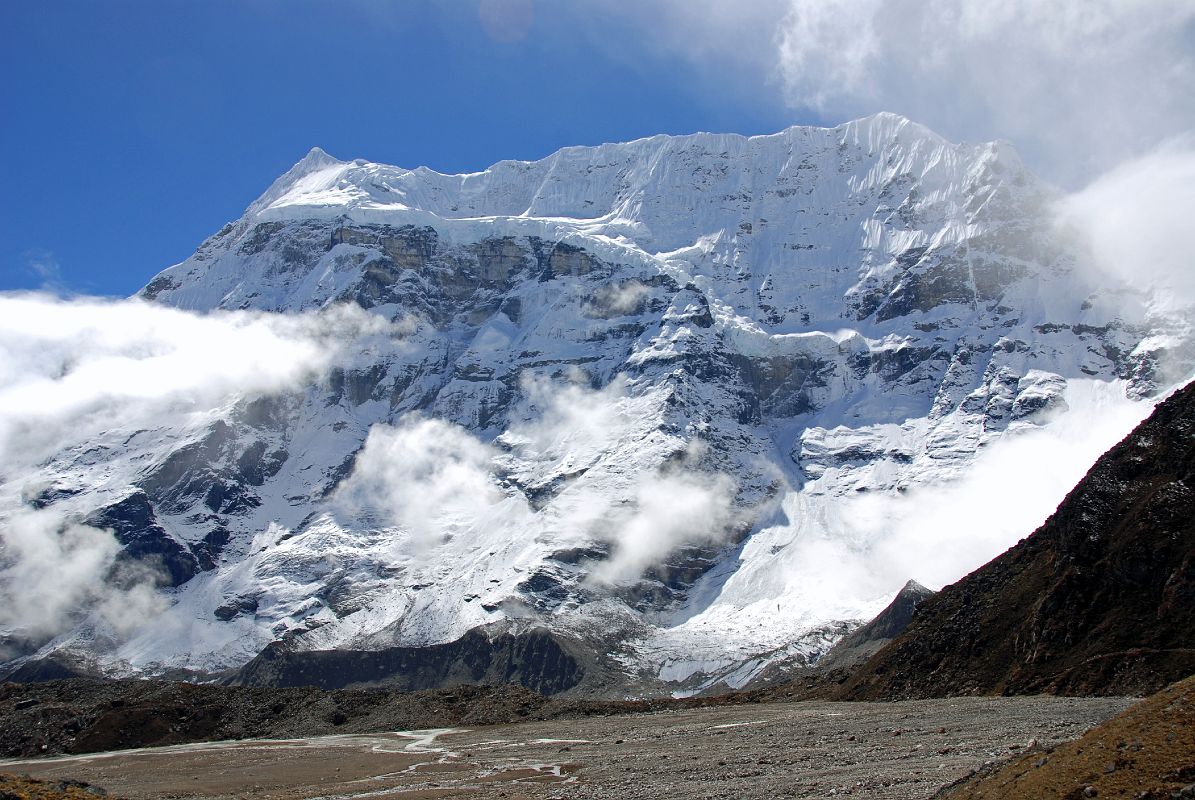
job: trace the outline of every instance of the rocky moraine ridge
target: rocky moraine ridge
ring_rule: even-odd
[[[809,663],[886,604],[910,575],[845,595],[808,574],[811,548],[829,542],[864,552],[869,544],[841,510],[863,494],[898,495],[960,479],[985,446],[1050,423],[1084,392],[1106,391],[1147,401],[1192,369],[1188,315],[1156,310],[1148,292],[1091,277],[1081,247],[1052,221],[1053,191],[1028,172],[1007,144],[957,145],[901,117],[883,114],[831,128],[795,127],[769,137],[699,134],[563,150],[538,162],[501,162],[483,172],[455,176],[335,158],[315,149],[187,260],[160,273],[140,294],[146,301],[202,312],[239,309],[294,314],[352,303],[395,324],[311,386],[266,396],[242,396],[179,429],[108,431],[100,440],[62,451],[32,475],[4,476],[5,503],[57,509],[116,534],[127,558],[157,567],[170,608],[128,640],[114,636],[92,617],[50,642],[4,630],[12,670],[51,674],[59,666],[124,675],[233,674],[243,683],[398,684],[411,690],[463,682],[513,681],[546,692],[698,691]],[[376,502],[345,503],[345,487],[364,470],[363,446],[382,430],[421,454],[472,452],[485,488],[446,518],[412,521]],[[670,496],[710,510],[699,525],[668,505]]]

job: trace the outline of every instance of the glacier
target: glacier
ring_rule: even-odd
[[[910,578],[941,586],[991,558],[1041,522],[1088,464],[1194,368],[1190,310],[1091,269],[1083,241],[1053,214],[1060,193],[1031,174],[1008,143],[954,144],[912,121],[886,112],[831,128],[797,126],[769,136],[698,134],[565,149],[537,162],[502,161],[481,172],[451,176],[311,152],[189,258],[154,277],[138,295],[144,303],[206,315],[234,312],[297,316],[356,306],[380,322],[296,387],[232,391],[186,414],[137,425],[120,421],[25,468],[0,474],[0,512],[7,521],[31,507],[114,533],[129,558],[156,572],[162,606],[125,632],[83,608],[65,629],[40,637],[13,624],[0,631],[10,667],[64,654],[103,674],[217,676],[289,654],[436,652],[479,632],[488,640],[547,633],[579,667],[564,683],[530,684],[555,691],[693,693],[812,663],[838,639],[879,611]]]

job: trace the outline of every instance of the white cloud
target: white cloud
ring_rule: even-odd
[[[127,636],[167,604],[154,590],[153,575],[133,564],[115,567],[120,546],[111,532],[72,522],[51,509],[23,509],[6,516],[0,528],[0,628],[14,632],[18,637],[37,643],[82,621],[88,615],[114,635]]]
[[[1001,4],[975,0],[763,0],[750,2],[651,0],[633,5],[598,3],[604,13],[627,22],[635,33],[616,39],[618,47],[660,47],[702,70],[714,63],[734,86],[773,84],[799,116],[814,115],[831,123],[883,111],[899,112],[953,140],[1009,139],[1037,174],[1068,187],[1085,187],[1059,206],[1066,223],[1085,238],[1095,264],[1103,273],[1144,288],[1160,287],[1184,303],[1195,299],[1192,230],[1185,217],[1193,205],[1191,172],[1195,111],[1195,0],[1010,0]]]
[[[608,0],[588,4],[589,10],[600,10],[603,15],[627,15],[633,19],[640,31],[647,33],[670,49],[696,61],[712,62],[710,66],[729,59],[739,62],[769,62],[773,57],[769,46],[776,34],[776,24],[786,12],[787,0],[653,0],[631,4]]]
[[[631,4],[601,0],[569,7],[580,31],[629,63],[641,62],[644,49],[657,49],[687,63],[710,91],[759,96],[759,103],[778,96],[797,112],[793,122],[813,116],[833,123],[881,111],[899,112],[955,140],[1011,139],[1038,173],[1072,186],[1195,126],[1195,0],[1012,0],[1002,3],[967,0],[652,0]]]
[[[1046,426],[1006,435],[980,454],[971,469],[957,482],[911,491],[908,496],[881,498],[868,510],[873,524],[888,532],[873,551],[874,562],[893,573],[893,583],[912,577],[934,588],[957,580],[1006,550],[1041,525],[1102,454],[1130,433],[1152,410],[1149,403],[1126,399],[1122,386],[1091,381],[1070,381],[1066,392],[1069,410]]]
[[[618,441],[634,437],[634,399],[620,380],[599,391],[577,384],[527,380],[523,388],[536,413],[502,438],[510,454],[482,442],[464,429],[439,420],[411,417],[396,426],[375,426],[337,500],[353,514],[374,514],[379,522],[397,526],[407,534],[397,540],[406,558],[431,559],[437,546],[456,537],[493,536],[496,530],[559,542],[562,532],[576,531],[610,546],[610,558],[589,565],[591,580],[603,585],[634,581],[683,546],[717,543],[741,520],[733,505],[735,487],[731,478],[690,467],[701,460],[697,451],[673,468],[638,467],[631,461],[620,462],[625,481],[610,480],[598,463],[617,451]],[[960,480],[938,486],[920,486],[905,494],[868,494],[844,501],[829,520],[803,528],[789,563],[796,569],[785,581],[800,586],[809,603],[831,603],[835,609],[858,608],[887,596],[911,577],[935,588],[960,578],[1031,532],[1046,518],[1102,452],[1124,436],[1149,412],[1149,404],[1126,399],[1121,385],[1073,380],[1066,391],[1070,410],[1048,425],[1008,435],[984,450]],[[538,509],[532,507],[518,490],[501,481],[502,466],[513,455],[526,470],[545,475],[573,473],[579,466],[593,468]]]
[[[27,271],[39,280],[41,289],[52,291],[62,286],[61,266],[56,256],[51,251],[40,248],[31,248],[22,253]]]
[[[621,508],[607,501],[603,516],[612,550],[611,558],[593,566],[592,578],[601,583],[618,583],[636,578],[649,568],[664,563],[667,556],[679,547],[715,543],[723,539],[734,520],[732,505],[734,486],[729,477],[690,471],[670,473],[646,473],[636,482],[633,502]]]
[[[1078,231],[1090,252],[1095,266],[1104,274],[1138,287],[1157,287],[1160,300],[1172,309],[1195,304],[1195,225],[1191,224],[1192,211],[1195,207],[1195,138],[1188,137],[1169,142],[1143,157],[1128,161],[1098,178],[1082,190],[1064,199],[1058,209],[1061,223]]]
[[[852,116],[886,109],[902,113],[950,137],[985,140],[998,137],[1012,139],[1040,172],[1071,181],[1195,126],[1195,30],[1195,0],[1063,0],[1047,3],[1025,0],[994,4],[976,0],[792,0],[782,28],[778,62],[790,102],[834,116]]]
[[[409,535],[403,542],[408,555],[422,556],[447,538],[505,524],[525,524],[529,512],[524,501],[501,491],[492,476],[494,450],[460,427],[440,420],[410,416],[396,426],[374,425],[354,465],[354,471],[337,491],[337,500],[348,513],[380,515],[383,522],[403,528]]]
[[[732,480],[679,464],[662,469],[660,464],[627,460],[598,465],[626,444],[635,424],[634,403],[620,378],[602,390],[592,390],[576,382],[553,383],[529,378],[523,385],[530,407],[539,409],[532,418],[513,426],[503,439],[527,475],[554,476],[585,474],[542,507],[533,508],[521,491],[500,481],[501,466],[509,463],[510,455],[481,441],[465,429],[440,420],[410,416],[394,426],[375,425],[349,476],[335,498],[344,513],[400,528],[405,535],[396,538],[397,555],[421,560],[433,558],[435,547],[460,537],[532,538],[547,541],[565,541],[578,534],[589,541],[609,544],[611,558],[591,566],[593,580],[604,583],[633,581],[681,546],[716,542],[726,535],[734,521]],[[685,463],[697,463],[696,453]]]
[[[650,293],[650,289],[640,281],[634,279],[618,283],[604,284],[595,294],[593,302],[585,309],[590,313],[594,313],[600,316],[607,314],[628,314],[635,313],[639,309],[642,302]]]
[[[338,306],[314,315],[273,315],[244,312],[196,314],[134,300],[62,299],[36,294],[0,294],[0,454],[6,474],[36,463],[70,442],[86,441],[88,435],[108,427],[147,425],[159,420],[164,411],[202,411],[216,408],[230,396],[275,392],[299,386],[321,374],[346,347],[366,336],[387,334],[392,325],[353,306]]]
[[[910,577],[934,589],[955,581],[994,558],[1039,527],[1104,452],[1130,432],[1152,410],[1149,403],[1126,399],[1122,386],[1094,381],[1069,381],[1067,392],[1068,410],[1047,425],[1007,434],[982,451],[960,479],[942,484],[915,487],[904,494],[867,494],[844,501],[832,522],[814,527],[813,534],[798,540],[792,562],[798,566],[792,583],[822,585],[829,595],[820,601],[862,609],[868,600],[882,605]]]
[[[496,42],[507,44],[512,44],[524,40],[531,30],[535,15],[535,8],[532,0],[480,0],[478,8],[478,18],[483,30],[489,38]]]
[[[543,410],[534,420],[514,424],[504,438],[524,462],[535,464],[536,471],[565,475],[597,464],[598,474],[613,467],[599,463],[611,459],[620,462],[613,470],[625,473],[626,480],[603,482],[584,479],[559,497],[543,514],[541,521],[559,531],[580,530],[610,546],[611,558],[593,566],[592,578],[601,583],[632,581],[682,546],[708,544],[724,538],[736,520],[732,507],[735,486],[730,477],[696,469],[701,457],[700,442],[691,442],[681,462],[666,467],[638,464],[618,448],[641,439],[652,426],[642,399],[630,396],[625,379],[620,376],[599,391],[588,388],[579,374],[567,384],[528,377],[523,383],[524,394],[532,406]]]
[[[565,382],[556,382],[526,374],[521,384],[526,402],[536,415],[527,421],[513,423],[503,438],[512,443],[524,458],[541,462],[553,469],[591,463],[638,424],[626,393],[626,382],[620,375],[599,391],[591,389],[584,383],[584,375],[577,373]]]
[[[553,30],[557,35],[586,36],[589,44],[631,68],[644,69],[659,52],[678,59],[696,72],[700,78],[692,83],[697,93],[715,99],[725,92],[733,92],[739,97],[755,95],[765,102],[771,102],[779,85],[776,44],[779,27],[788,7],[787,0],[641,0],[631,3],[620,0],[589,0],[583,3],[555,3],[550,11],[560,15]]]

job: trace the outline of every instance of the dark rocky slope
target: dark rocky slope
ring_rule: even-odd
[[[545,630],[537,629],[518,636],[504,634],[491,638],[479,631],[471,631],[461,638],[449,643],[424,647],[397,647],[374,651],[335,650],[325,651],[291,651],[281,642],[273,643],[238,672],[233,682],[247,686],[288,687],[310,686],[325,689],[385,687],[402,691],[415,691],[464,685],[490,685],[517,684],[546,695],[567,691],[579,683],[585,671],[580,661],[586,659],[583,652],[577,658],[566,649],[568,642]]]
[[[11,757],[79,753],[253,737],[282,738],[353,732],[368,732],[462,725],[472,726],[514,722],[545,710],[547,698],[517,686],[469,687],[416,693],[358,690],[328,692],[310,688],[231,687],[155,681],[71,679],[34,684],[0,684],[0,756]]]
[[[1102,457],[1041,528],[1004,554],[923,603],[907,629],[870,659],[835,694],[842,699],[906,698],[985,693],[1145,694],[1195,672],[1195,408],[1195,384],[1190,384],[1167,399],[1131,434]]]

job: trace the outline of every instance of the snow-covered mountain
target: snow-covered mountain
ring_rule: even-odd
[[[765,668],[804,663],[882,607],[916,573],[922,552],[893,531],[890,517],[914,513],[918,499],[969,479],[986,451],[1132,397],[1141,408],[1190,369],[1190,316],[1156,311],[1148,291],[1118,285],[1087,268],[1082,245],[1054,222],[1055,192],[1028,172],[1008,144],[957,145],[895,114],[881,114],[833,128],[794,127],[769,137],[699,134],[562,150],[538,162],[503,161],[482,172],[456,176],[334,158],[315,148],[189,259],[157,275],[140,294],[154,303],[201,312],[238,309],[294,314],[352,302],[394,324],[302,390],[237,396],[178,427],[107,430],[99,440],[63,450],[30,475],[5,475],[5,494],[115,531],[131,557],[165,570],[169,607],[126,637],[116,637],[91,617],[49,641],[25,640],[21,658],[83,652],[111,672],[218,671],[242,666],[275,642],[245,673],[246,679],[276,679],[301,652],[338,650],[435,655],[458,677],[463,635],[517,650],[522,670],[539,657],[550,677],[530,683],[548,689],[660,686],[688,692],[719,681],[738,687]],[[967,524],[949,540],[975,566],[1012,542],[979,541]],[[1021,498],[1000,495],[973,509],[975,517],[1011,512]]]

